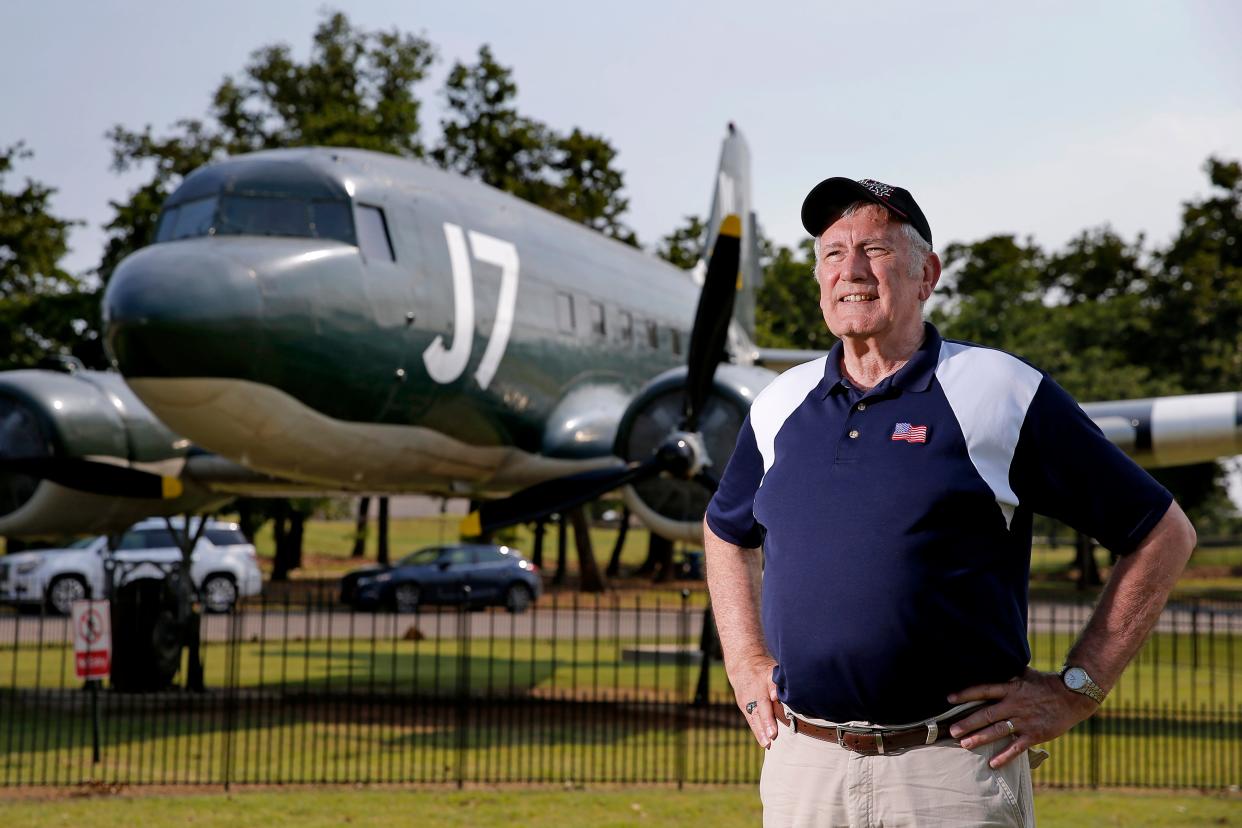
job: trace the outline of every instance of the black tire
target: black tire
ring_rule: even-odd
[[[395,612],[400,613],[408,613],[417,611],[421,602],[421,588],[417,583],[408,582],[397,584],[392,591],[392,605]]]
[[[512,583],[507,589],[504,598],[504,605],[507,611],[514,614],[520,614],[526,611],[533,601],[533,595],[529,587],[520,583]]]
[[[84,579],[76,575],[62,575],[53,579],[46,590],[46,600],[48,608],[51,612],[61,615],[67,616],[72,613],[72,601],[88,599],[90,595],[90,590]]]
[[[118,587],[112,605],[113,652],[110,685],[112,689],[121,692],[155,692],[169,689],[180,667],[182,652],[188,637],[188,630],[177,619],[178,602],[175,593],[165,580],[144,578],[124,583]]]
[[[216,614],[223,614],[232,610],[239,598],[239,590],[236,582],[232,575],[221,573],[210,574],[205,578],[199,590],[204,609],[207,613]]]

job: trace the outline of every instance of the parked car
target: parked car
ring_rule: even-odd
[[[376,566],[353,571],[344,576],[341,583],[341,601],[356,608],[369,610],[388,608],[400,612],[411,612],[423,605],[467,603],[472,606],[500,605],[515,613],[523,612],[542,594],[542,586],[537,567],[511,547],[486,545],[455,545],[421,549],[406,556],[389,567]]]
[[[98,536],[79,540],[66,548],[34,550],[0,556],[0,603],[30,606],[44,604],[53,612],[68,614],[74,600],[104,596],[104,555],[108,538]],[[236,523],[209,520],[191,556],[191,577],[207,612],[227,612],[240,598],[259,594],[263,584],[254,546],[246,540]],[[182,554],[162,518],[148,518],[134,525],[122,535],[115,556],[116,587],[139,578],[164,579],[171,564],[181,561]],[[181,518],[172,518],[173,525],[180,530]]]

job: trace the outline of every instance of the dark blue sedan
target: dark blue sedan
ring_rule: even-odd
[[[341,581],[341,601],[359,609],[369,610],[388,608],[400,612],[411,612],[424,605],[439,604],[499,605],[514,613],[524,612],[540,595],[543,587],[536,566],[510,547],[485,545],[456,545],[421,549],[406,556],[390,567],[372,567],[347,573]]]

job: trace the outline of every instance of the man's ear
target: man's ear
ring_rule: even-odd
[[[921,302],[927,301],[938,283],[942,268],[941,262],[937,254],[933,252],[926,257],[923,268],[919,292],[919,298]]]

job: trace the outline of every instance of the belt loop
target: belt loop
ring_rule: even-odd
[[[938,740],[938,724],[934,718],[927,723],[927,735],[925,743],[926,745],[930,745],[934,743]]]
[[[884,756],[885,750],[882,732],[876,732],[875,736],[878,753]]]
[[[790,721],[790,726],[793,734],[798,734],[798,717],[790,713],[789,717]]]

